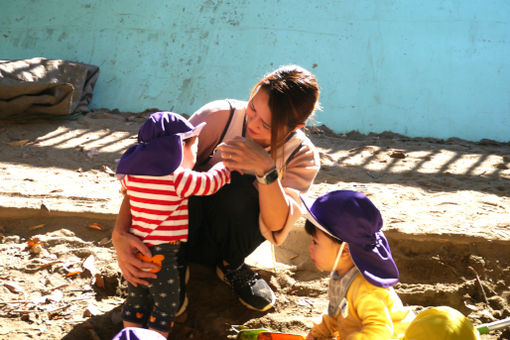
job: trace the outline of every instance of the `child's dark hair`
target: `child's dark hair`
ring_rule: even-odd
[[[307,219],[304,226],[307,233],[312,236],[315,236],[317,231],[317,227],[310,221]],[[342,245],[343,241],[338,239],[338,238],[333,237],[330,235],[326,233],[324,233],[325,235],[335,242]]]
[[[198,137],[199,136],[193,136],[189,138],[183,140],[183,142],[187,145],[195,141]]]

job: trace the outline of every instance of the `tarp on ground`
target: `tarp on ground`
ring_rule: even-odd
[[[16,60],[0,60],[0,119],[4,119],[48,115],[60,116],[89,111],[88,106],[92,99],[94,86],[99,75],[99,67],[71,61],[39,58]]]

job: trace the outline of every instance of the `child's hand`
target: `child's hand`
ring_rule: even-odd
[[[311,335],[311,332],[309,332],[306,338],[306,340],[317,340],[316,338]]]

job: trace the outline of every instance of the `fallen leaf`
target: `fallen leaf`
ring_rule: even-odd
[[[40,254],[42,251],[42,245],[38,243],[39,244],[37,244],[33,247],[31,247],[29,251],[31,252],[29,253],[36,254]]]
[[[60,263],[63,261],[49,261],[51,262],[44,263],[39,265],[40,268],[44,268],[50,266],[54,264]]]
[[[101,314],[101,312],[94,304],[90,303],[87,307],[83,314],[83,316],[88,317],[95,316]]]
[[[111,239],[110,239],[107,237],[104,238],[98,242],[99,247],[100,246],[103,246],[109,243],[110,241],[111,243]]]
[[[84,262],[83,261],[82,267],[90,272],[93,277],[96,273],[100,273],[99,272],[95,267],[95,259],[94,255],[89,255]]]
[[[45,228],[45,224],[40,224],[38,225],[37,225],[29,227],[30,232],[31,231],[43,228],[44,226]]]
[[[404,152],[399,150],[395,150],[389,155],[391,158],[402,159],[406,158],[406,156]]]
[[[48,299],[54,302],[58,302],[62,300],[63,296],[63,292],[61,290],[57,289],[51,293],[51,294],[47,296]]]
[[[102,171],[110,175],[111,176],[115,176],[115,172],[112,169],[105,165],[102,165],[101,168]]]
[[[104,230],[104,226],[103,228],[100,224],[96,223],[93,223],[88,226],[88,227],[92,229],[101,230],[101,231]]]
[[[74,272],[70,272],[66,274],[66,277],[74,276],[75,275],[80,274],[83,272],[81,271],[72,271]]]
[[[28,143],[29,141],[29,139],[24,139],[26,140],[22,140],[5,143],[11,146],[22,146]]]
[[[28,248],[30,249],[36,246],[37,245],[41,245],[40,241],[39,243],[39,238],[32,238],[34,239],[29,239],[27,242]]]
[[[103,276],[101,274],[97,273],[95,276],[95,280],[94,284],[98,287],[100,288],[104,288],[105,287],[104,280]]]
[[[3,285],[13,293],[21,293],[22,291],[21,287],[15,283],[11,282],[4,282]]]

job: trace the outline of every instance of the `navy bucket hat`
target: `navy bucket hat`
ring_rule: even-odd
[[[175,113],[169,112],[157,112],[148,117],[140,129],[138,135],[138,143],[128,148],[119,162],[116,173],[120,174],[141,175],[162,176],[171,174],[176,169],[180,166],[183,157],[182,148],[182,140],[195,136],[198,136],[205,123],[202,123],[195,127],[187,120],[183,117]]]
[[[363,194],[357,191],[339,190],[327,193],[314,200],[301,194],[301,198],[307,210],[307,218],[318,228],[327,234],[335,238],[348,243],[351,256],[356,266],[368,282],[379,287],[389,287],[398,282],[399,272],[392,257],[388,241],[381,230],[383,223],[380,212],[370,200]]]

